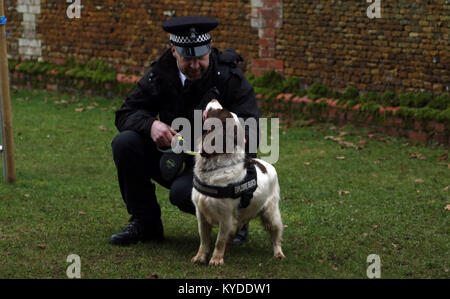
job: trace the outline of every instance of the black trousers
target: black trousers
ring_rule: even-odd
[[[163,180],[160,173],[159,162],[162,153],[158,151],[154,142],[149,136],[144,136],[133,131],[123,131],[116,136],[111,143],[114,161],[117,169],[120,191],[127,208],[128,213],[135,218],[140,218],[150,222],[155,221],[159,221],[161,216],[161,210],[156,198],[154,181],[158,183],[166,188],[170,189],[169,198],[171,203],[176,206],[182,211],[195,215],[195,207],[191,200],[191,195],[193,184],[193,158],[187,161],[186,166],[182,174],[171,181],[167,181]]]

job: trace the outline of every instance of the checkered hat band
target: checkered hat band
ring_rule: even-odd
[[[205,34],[198,35],[195,39],[192,39],[188,36],[180,36],[172,34],[170,34],[170,41],[174,44],[178,46],[198,45],[202,45],[208,43],[211,39],[211,37],[209,33],[205,33]]]

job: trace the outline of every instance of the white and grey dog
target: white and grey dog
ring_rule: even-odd
[[[192,199],[196,209],[200,239],[200,246],[198,251],[191,261],[195,263],[206,263],[210,249],[212,225],[219,224],[219,230],[213,254],[209,262],[210,266],[220,265],[224,263],[224,254],[227,243],[245,223],[256,216],[260,216],[263,224],[270,235],[275,258],[281,259],[285,257],[281,247],[283,227],[279,207],[280,191],[276,169],[270,164],[260,159],[246,159],[244,149],[245,143],[244,130],[236,115],[223,108],[217,100],[212,100],[207,106],[204,113],[205,123],[214,118],[225,124],[226,119],[233,120],[235,129],[231,130],[234,139],[234,150],[230,152],[226,151],[209,153],[205,151],[207,135],[211,130],[203,135],[199,148],[200,154],[195,156],[194,176],[194,187],[197,182],[197,188],[192,189]],[[207,189],[212,186],[224,189],[228,186],[238,186],[247,177],[247,167],[248,163],[256,164],[256,185],[249,203],[247,207],[240,207],[240,198],[223,198],[211,196],[208,192],[204,193],[197,190],[202,188]],[[224,140],[231,135],[224,124],[223,131]]]

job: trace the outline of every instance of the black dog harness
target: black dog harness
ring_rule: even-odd
[[[220,198],[233,198],[235,199],[240,198],[239,209],[248,207],[253,194],[257,187],[257,175],[255,165],[252,163],[248,163],[247,168],[247,173],[243,180],[239,182],[230,184],[224,187],[213,186],[205,184],[194,174],[193,187],[199,192],[203,194],[211,197]]]

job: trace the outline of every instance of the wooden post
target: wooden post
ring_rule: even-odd
[[[15,165],[14,160],[14,145],[12,127],[11,102],[10,101],[9,75],[7,55],[6,36],[6,25],[0,25],[0,77],[1,107],[2,115],[4,140],[5,144],[2,144],[6,162],[6,182],[12,183],[16,181]],[[5,16],[4,11],[4,1],[0,0],[0,16]]]

